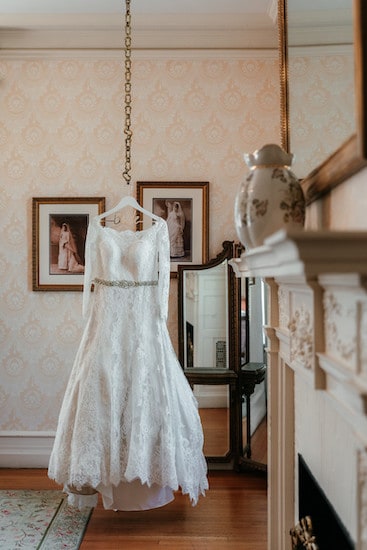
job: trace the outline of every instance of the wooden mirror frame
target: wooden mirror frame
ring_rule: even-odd
[[[367,165],[367,31],[367,2],[363,0],[353,0],[354,20],[355,85],[356,93],[356,118],[357,132],[343,144],[331,155],[307,176],[301,182],[306,199],[306,205],[331,192],[331,190]],[[289,152],[290,142],[289,97],[288,62],[288,33],[287,0],[278,0],[279,61],[280,65],[280,112],[281,144],[284,149]]]
[[[240,255],[242,249],[240,245],[230,241],[224,241],[222,245],[223,249],[215,258],[204,264],[196,265],[178,265],[178,338],[179,352],[178,357],[185,374],[191,386],[198,385],[227,385],[229,393],[229,445],[228,452],[222,456],[206,456],[208,463],[228,463],[235,460],[238,454],[238,444],[241,433],[241,404],[238,392],[238,375],[241,365],[240,349],[241,341],[241,288],[240,281],[236,276],[228,260]],[[185,345],[184,332],[184,275],[186,271],[196,270],[200,271],[219,266],[226,258],[228,262],[227,270],[228,282],[227,296],[228,300],[228,368],[217,368],[213,367],[203,368],[196,367],[184,368]]]

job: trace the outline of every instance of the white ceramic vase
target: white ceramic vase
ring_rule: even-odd
[[[276,144],[268,144],[251,154],[245,154],[244,159],[249,169],[249,173],[241,185],[235,201],[235,226],[238,237],[247,250],[256,247],[263,245],[264,239],[281,228],[296,229],[303,228],[305,219],[305,198],[301,187],[296,177],[290,168],[294,156],[288,153]]]

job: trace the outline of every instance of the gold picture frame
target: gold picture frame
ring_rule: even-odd
[[[34,197],[32,201],[32,291],[83,291],[83,284],[85,260],[84,256],[86,235],[89,222],[91,218],[105,211],[105,197],[86,197],[68,198],[46,197]]]
[[[170,269],[172,278],[177,278],[177,265],[202,264],[208,262],[209,246],[209,237],[208,233],[209,221],[209,182],[154,182],[137,181],[137,200],[141,206],[166,220],[170,234],[171,252],[171,258]],[[140,214],[143,229],[152,224],[152,219]]]

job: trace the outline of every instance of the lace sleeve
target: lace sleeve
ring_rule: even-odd
[[[161,318],[167,321],[168,315],[168,302],[169,294],[170,272],[170,247],[167,223],[162,219],[158,235],[158,267],[159,273],[158,282],[158,286],[160,305],[160,314]]]
[[[91,287],[93,278],[92,269],[95,264],[96,260],[96,252],[95,229],[92,220],[89,224],[87,232],[85,248],[85,268],[84,275],[83,298],[83,304],[82,309],[83,317],[85,318],[89,315],[90,301],[92,292]]]

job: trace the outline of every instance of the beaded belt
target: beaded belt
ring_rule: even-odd
[[[129,288],[133,287],[146,286],[157,286],[159,281],[155,280],[139,281],[119,280],[115,280],[111,281],[98,278],[96,278],[92,281],[96,284],[112,287]]]

